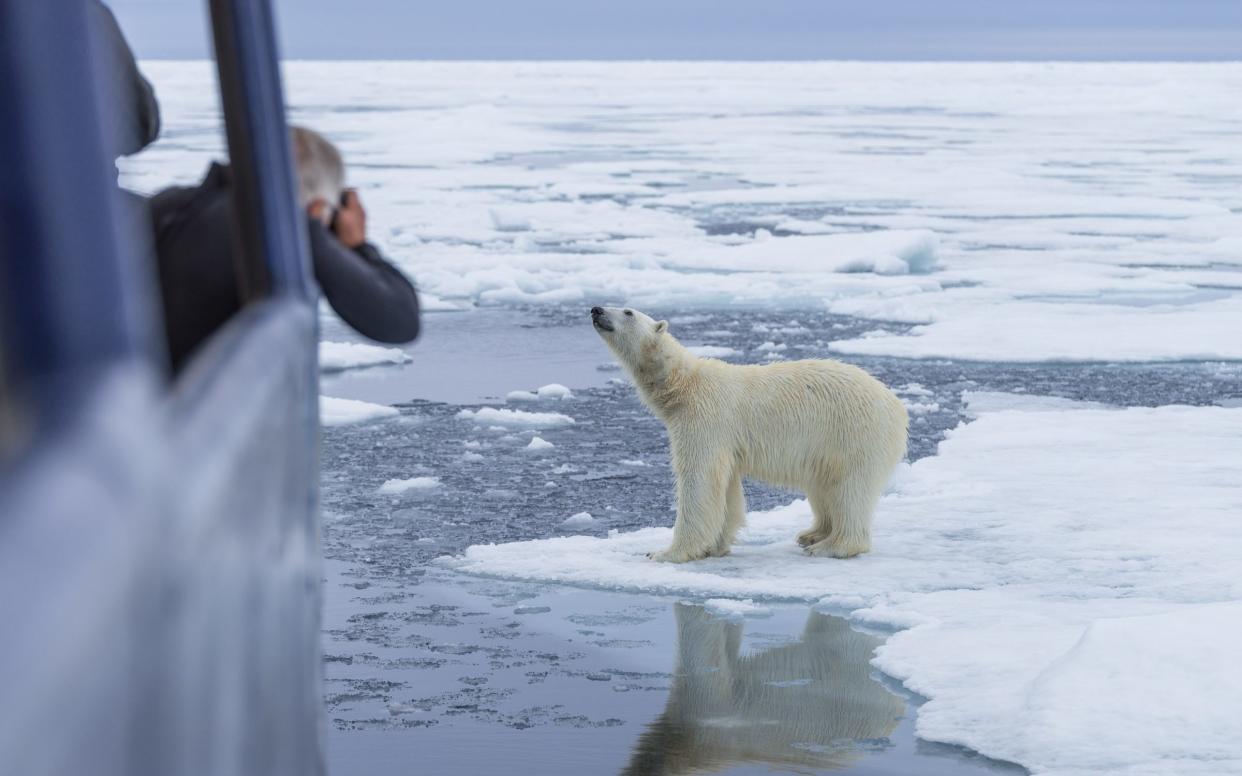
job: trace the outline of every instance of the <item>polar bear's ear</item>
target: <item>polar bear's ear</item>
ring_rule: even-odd
[[[657,322],[654,329],[655,333],[660,334],[664,333],[668,329],[668,324],[667,320],[662,320]]]

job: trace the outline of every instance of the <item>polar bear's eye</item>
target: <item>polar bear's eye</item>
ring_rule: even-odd
[[[623,312],[627,316],[633,316],[633,311],[628,309]]]

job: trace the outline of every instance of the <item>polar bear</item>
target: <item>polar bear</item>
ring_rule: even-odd
[[[746,476],[805,491],[814,514],[814,524],[797,538],[811,555],[847,558],[869,550],[872,513],[895,466],[906,452],[908,418],[904,405],[887,387],[859,368],[832,360],[811,360],[740,366],[694,356],[668,332],[668,325],[631,308],[591,308],[592,325],[631,376],[644,403],[665,423],[670,436],[672,462],[677,484],[677,511],[671,547],[651,556],[660,561],[683,562],[727,554],[746,514],[741,479]]]

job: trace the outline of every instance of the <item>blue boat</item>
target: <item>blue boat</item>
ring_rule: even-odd
[[[131,226],[104,143],[88,45],[87,6],[82,0],[13,0],[0,4],[0,140],[7,157],[0,175],[0,772],[25,775],[313,774],[324,772],[321,689],[316,300],[304,231],[299,226],[272,15],[267,0],[211,0],[210,7],[238,211],[255,215],[236,224],[248,277],[261,279],[262,294],[221,329],[172,383],[167,376],[149,247]]]

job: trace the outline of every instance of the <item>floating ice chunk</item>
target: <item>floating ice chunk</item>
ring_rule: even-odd
[[[740,352],[733,348],[725,346],[704,345],[687,347],[687,350],[696,356],[707,358],[724,358],[737,355]]]
[[[524,449],[528,451],[536,452],[548,450],[554,448],[554,444],[547,441],[538,436],[534,436],[529,443]]]
[[[405,479],[388,479],[379,487],[378,492],[385,494],[397,494],[412,490],[429,489],[439,487],[441,483],[439,477],[431,477],[424,476]]]
[[[625,466],[636,467],[645,467],[650,465],[645,462],[637,459],[621,459],[618,463]]]
[[[588,512],[583,511],[575,514],[562,521],[560,525],[562,528],[573,529],[588,528],[596,526],[599,521]]]
[[[755,347],[755,351],[766,352],[781,352],[787,350],[787,345],[784,343],[776,343],[772,341],[767,341]]]
[[[536,393],[539,398],[546,399],[571,399],[573,395],[570,389],[563,385],[555,383],[552,383],[541,387],[537,389]]]
[[[761,617],[771,616],[770,608],[756,603],[751,599],[740,599],[714,598],[704,601],[704,606],[710,611],[718,616],[726,618]]]
[[[574,473],[580,470],[568,464],[561,464],[551,471],[552,474],[563,474]]]
[[[909,416],[916,416],[939,412],[941,408],[939,404],[935,402],[924,403],[916,402],[904,402],[906,406]]]
[[[320,396],[320,421],[323,426],[332,426],[357,423],[397,416],[401,413],[394,407],[356,400],[324,396]]]
[[[458,418],[468,419],[480,424],[490,424],[497,427],[512,428],[552,428],[575,424],[574,418],[558,413],[548,413],[530,412],[491,407],[483,407],[477,410],[463,410],[456,414]]]
[[[933,392],[927,389],[918,383],[909,383],[894,389],[895,393],[902,395],[924,397],[930,397],[934,395]]]
[[[507,401],[561,400],[573,398],[572,391],[564,385],[553,383],[538,388],[535,392],[519,390],[508,393],[506,397]]]
[[[410,356],[399,348],[388,348],[358,343],[320,341],[319,346],[319,360],[320,370],[326,372],[342,371],[347,369],[380,365],[402,364],[411,360]]]
[[[479,462],[485,460],[485,456],[475,452],[468,451],[462,454],[461,459],[466,462]]]

